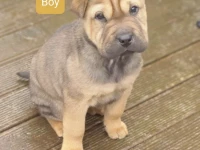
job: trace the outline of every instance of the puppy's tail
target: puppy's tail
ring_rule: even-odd
[[[30,80],[30,72],[18,72],[17,74],[20,78],[21,80],[28,81]]]

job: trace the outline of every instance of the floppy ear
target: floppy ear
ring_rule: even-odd
[[[71,6],[71,10],[76,13],[79,17],[83,18],[85,14],[88,3],[89,0],[73,0]]]

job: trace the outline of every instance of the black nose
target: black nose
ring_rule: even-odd
[[[127,33],[123,33],[125,34],[121,34],[117,36],[117,38],[120,44],[124,47],[128,47],[132,42],[133,34]]]

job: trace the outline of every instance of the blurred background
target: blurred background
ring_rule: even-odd
[[[150,44],[148,49],[143,55],[145,64],[140,76],[134,85],[134,89],[128,103],[123,119],[127,123],[129,130],[129,136],[122,140],[110,140],[105,133],[101,122],[102,118],[97,116],[93,117],[87,116],[86,132],[84,143],[85,150],[200,150],[200,29],[198,29],[196,23],[200,18],[200,0],[147,0],[148,19]],[[0,150],[59,150],[62,139],[58,138],[44,118],[40,117],[35,106],[30,100],[28,87],[27,83],[19,82],[15,72],[29,70],[30,61],[32,57],[38,50],[52,35],[60,26],[75,19],[75,15],[69,12],[69,8],[70,2],[67,2],[66,12],[61,15],[38,15],[35,11],[35,0],[0,0]]]

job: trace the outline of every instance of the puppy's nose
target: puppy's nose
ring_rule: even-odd
[[[121,34],[117,36],[117,38],[120,44],[124,47],[128,47],[132,42],[133,34],[129,33],[123,33],[125,34]]]

